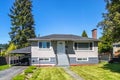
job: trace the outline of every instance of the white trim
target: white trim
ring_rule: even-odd
[[[76,51],[94,51],[94,46],[95,48],[94,43],[93,41],[87,42],[86,42],[76,41],[78,42],[74,41],[73,44],[73,49]],[[75,43],[89,43],[89,47],[90,47],[90,43],[92,43],[92,50],[75,50],[75,46],[74,48]]]
[[[77,60],[76,61],[88,61],[88,60],[88,57],[83,57],[79,57],[75,59]],[[87,60],[83,60],[83,59],[84,58],[86,58]],[[82,60],[79,60],[78,59],[81,58]]]

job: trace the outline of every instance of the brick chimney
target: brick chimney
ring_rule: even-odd
[[[97,39],[97,29],[93,29],[92,32],[92,38]]]

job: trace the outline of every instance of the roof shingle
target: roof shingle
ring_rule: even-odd
[[[67,34],[52,34],[50,35],[39,37],[29,39],[27,40],[32,41],[45,40],[71,40],[72,41],[81,40],[94,41],[100,41],[97,39],[92,38],[82,37],[77,35]]]

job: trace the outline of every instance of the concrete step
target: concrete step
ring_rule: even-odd
[[[63,54],[57,54],[58,64],[58,66],[69,66],[69,63],[67,55],[65,53]]]

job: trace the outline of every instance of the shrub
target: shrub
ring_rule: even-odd
[[[12,80],[25,80],[25,75],[18,75],[14,77],[13,78]]]
[[[33,73],[33,70],[31,68],[27,68],[24,72],[26,73],[24,74]]]
[[[30,66],[29,68],[33,70],[37,68],[36,66]]]

